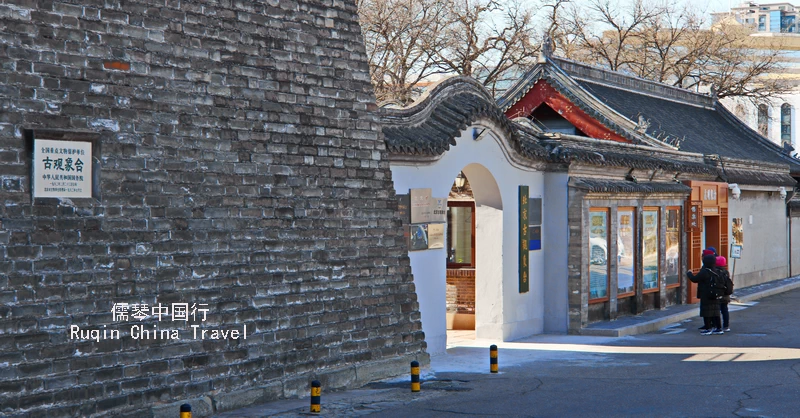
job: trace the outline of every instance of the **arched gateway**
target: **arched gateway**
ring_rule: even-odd
[[[384,109],[384,130],[391,155],[390,162],[396,194],[417,196],[416,191],[430,189],[431,200],[450,197],[446,216],[426,224],[430,239],[429,246],[411,244],[410,258],[428,350],[432,354],[445,352],[447,328],[475,328],[477,338],[509,340],[543,332],[545,311],[543,294],[544,250],[523,247],[520,235],[520,186],[527,186],[527,197],[539,205],[535,228],[541,231],[541,199],[544,193],[545,178],[537,144],[525,143],[497,108],[489,95],[473,80],[458,77],[442,81],[423,99],[406,109]],[[411,230],[421,234],[418,219],[411,219]],[[438,235],[439,223],[445,228],[439,239]],[[461,193],[465,184],[469,190]],[[415,201],[411,199],[412,213]]]

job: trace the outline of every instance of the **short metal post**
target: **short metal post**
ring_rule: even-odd
[[[411,361],[411,392],[420,392],[420,378],[419,374],[420,372],[419,365],[419,361]]]
[[[192,416],[191,405],[187,403],[180,406],[180,418],[191,418]]]
[[[315,413],[321,413],[321,384],[318,380],[311,381],[311,391],[310,412]]]
[[[490,348],[490,372],[493,373],[498,373],[498,350],[496,345],[491,345]]]

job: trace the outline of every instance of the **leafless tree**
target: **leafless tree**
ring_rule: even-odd
[[[358,0],[360,20],[369,58],[372,78],[378,101],[394,101],[405,104],[413,100],[416,90],[429,77],[436,74],[456,74],[473,76],[495,94],[503,82],[514,78],[519,74],[514,72],[532,63],[538,51],[538,46],[534,41],[534,14],[524,7],[521,0]]]
[[[447,72],[472,76],[480,81],[495,95],[502,84],[519,76],[526,66],[532,64],[539,50],[539,45],[533,41],[539,34],[535,33],[534,14],[518,0],[502,2],[495,0],[449,0],[451,21],[445,30],[446,47],[437,52],[438,65]]]
[[[442,48],[444,43],[443,32],[448,23],[446,4],[439,0],[357,0],[363,36],[365,41],[372,79],[378,102],[394,100],[404,104],[412,100],[414,88],[425,78],[442,71],[435,60],[437,51]]]
[[[579,5],[568,0],[546,0],[552,12],[548,18],[558,54],[576,60],[606,67],[612,70],[627,72],[645,78],[686,88],[713,86],[718,97],[744,97],[756,102],[785,93],[789,86],[768,75],[780,72],[782,59],[781,47],[778,41],[768,42],[763,38],[752,37],[750,29],[735,22],[723,21],[710,25],[702,15],[690,5],[679,7],[666,1],[635,0],[628,4],[603,0],[592,0],[587,4]]]

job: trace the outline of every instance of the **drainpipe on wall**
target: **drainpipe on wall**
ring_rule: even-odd
[[[793,273],[792,264],[792,211],[791,207],[789,203],[796,192],[794,188],[793,190],[789,192],[786,198],[785,202],[787,206],[788,222],[788,232],[787,236],[788,244],[788,267],[789,271],[788,273],[788,277],[792,277]]]

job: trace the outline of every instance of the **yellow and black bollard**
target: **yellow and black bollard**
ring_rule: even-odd
[[[419,374],[420,372],[419,365],[419,361],[411,361],[411,392],[420,392],[420,378]]]
[[[180,418],[192,418],[191,405],[187,403],[180,406]]]
[[[498,350],[496,345],[491,345],[490,348],[490,372],[493,373],[498,373]]]
[[[315,413],[321,413],[321,384],[318,380],[311,381],[311,391],[310,412]]]

